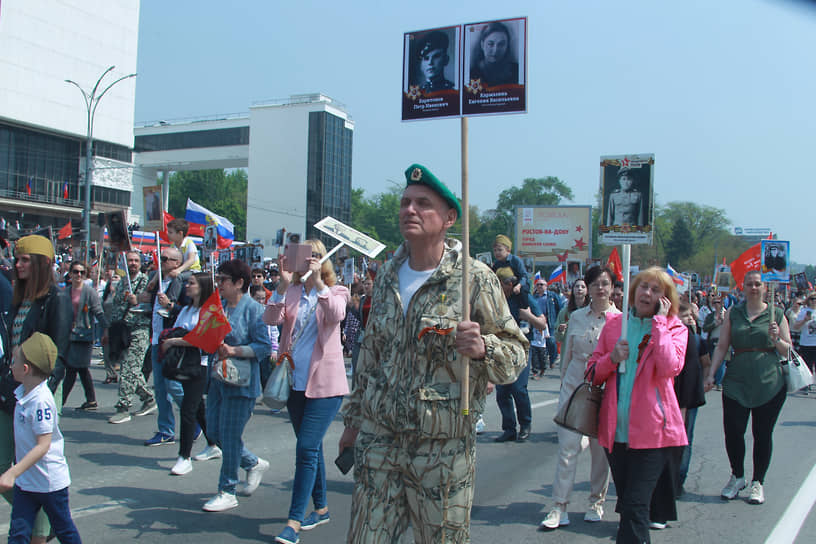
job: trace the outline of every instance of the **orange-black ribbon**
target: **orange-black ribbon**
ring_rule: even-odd
[[[451,333],[454,329],[453,327],[445,328],[440,327],[436,325],[432,327],[426,327],[419,332],[418,337],[421,340],[423,336],[427,333],[432,333],[442,335],[447,335]]]
[[[280,364],[287,360],[289,361],[290,368],[294,371],[294,363],[290,353],[288,352],[284,352],[279,355],[277,362],[277,364]]]

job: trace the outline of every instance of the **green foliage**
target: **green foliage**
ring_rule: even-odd
[[[556,177],[548,176],[544,178],[526,178],[521,187],[511,187],[502,191],[498,196],[496,210],[501,213],[508,214],[512,217],[513,207],[521,205],[529,206],[542,205],[559,205],[562,199],[573,200],[572,190],[563,182]]]
[[[692,255],[694,246],[694,240],[686,220],[683,216],[679,216],[673,224],[670,237],[666,244],[665,254],[667,262],[673,262],[678,263]]]
[[[377,194],[371,199],[365,199],[363,189],[352,189],[351,208],[351,226],[386,245],[386,251],[394,251],[402,241],[398,221],[402,188],[392,187],[386,192]]]
[[[168,212],[175,217],[184,217],[188,197],[200,205],[228,219],[235,225],[235,240],[245,240],[246,234],[247,187],[248,179],[246,170],[238,169],[228,173],[223,170],[182,171],[172,173],[169,177],[170,186]]]

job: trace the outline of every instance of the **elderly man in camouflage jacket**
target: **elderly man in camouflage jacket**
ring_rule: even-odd
[[[468,543],[475,467],[475,420],[461,414],[461,378],[463,364],[470,364],[469,389],[472,414],[483,412],[488,383],[512,383],[526,366],[528,344],[511,315],[498,280],[489,268],[471,258],[471,316],[461,316],[462,246],[458,241],[444,237],[462,211],[458,200],[433,174],[418,164],[406,169],[407,186],[401,199],[399,226],[405,241],[377,275],[369,319],[358,362],[356,387],[344,408],[345,429],[339,448],[355,445],[355,485],[348,543],[396,543],[410,523],[416,543]]]

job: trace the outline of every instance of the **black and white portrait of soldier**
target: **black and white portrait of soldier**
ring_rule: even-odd
[[[784,273],[787,268],[787,261],[785,245],[769,243],[765,245],[765,251],[763,265],[764,269],[769,272]]]
[[[450,52],[451,38],[446,30],[434,30],[420,36],[415,44],[414,64],[415,80],[419,85],[420,90],[426,93],[456,88],[454,82],[446,77],[446,72],[451,75],[455,72],[456,67]],[[450,29],[452,35],[454,29]]]
[[[605,215],[607,225],[646,226],[649,220],[648,213],[650,208],[648,200],[648,166],[635,169],[631,169],[627,167],[620,167],[614,175],[607,178],[606,174],[615,167],[607,167],[605,174],[605,179],[616,180],[605,187],[606,199]],[[647,188],[643,187],[643,179],[639,179],[644,172]]]

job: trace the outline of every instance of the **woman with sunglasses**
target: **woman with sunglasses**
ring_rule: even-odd
[[[659,479],[671,461],[687,443],[684,421],[674,391],[674,377],[680,373],[684,365],[688,330],[678,318],[678,295],[671,278],[662,267],[650,267],[635,276],[629,295],[630,310],[626,335],[622,337],[622,315],[608,316],[595,350],[589,359],[589,368],[594,367],[594,384],[606,384],[599,416],[598,442],[606,451],[618,498],[616,510],[620,515],[616,543],[650,543],[650,506]],[[665,495],[656,498],[667,510],[674,510],[674,487],[660,486]],[[663,519],[674,519],[668,513]]]
[[[223,309],[231,328],[210,364],[210,371],[221,359],[234,358],[244,359],[250,363],[250,380],[246,386],[231,385],[211,378],[207,395],[206,412],[208,438],[217,443],[222,451],[222,462],[218,485],[218,493],[203,506],[203,511],[216,512],[227,510],[238,506],[236,495],[250,496],[260,484],[263,474],[269,467],[269,462],[258,457],[246,448],[242,439],[243,431],[252,414],[256,400],[261,393],[260,372],[260,362],[268,358],[272,350],[268,330],[262,320],[263,307],[249,296],[250,276],[249,266],[241,260],[234,259],[218,265],[216,279],[222,300]],[[247,471],[247,481],[239,483],[238,476],[239,467]]]
[[[15,267],[15,277],[11,311],[8,320],[11,344],[4,351],[10,356],[13,349],[20,345],[36,331],[48,335],[59,349],[54,373],[49,381],[58,409],[62,408],[62,396],[58,385],[60,376],[66,366],[65,356],[68,352],[70,327],[72,321],[70,301],[57,287],[53,269],[54,247],[47,238],[37,235],[30,235],[19,239],[16,244]],[[4,403],[0,412],[0,472],[5,472],[12,464],[14,453],[13,430],[13,412],[16,399],[12,395],[10,407]],[[44,543],[50,532],[50,524],[43,510],[36,517],[31,543]],[[13,496],[12,491],[2,495],[11,504]]]
[[[312,255],[308,262],[310,275],[305,280],[301,274],[287,271],[285,255],[281,260],[281,280],[264,313],[264,322],[270,325],[282,325],[280,341],[280,364],[294,364],[293,381],[287,406],[297,442],[294,481],[287,525],[275,539],[278,543],[293,544],[299,542],[298,532],[312,529],[330,521],[326,492],[326,474],[322,443],[329,426],[339,410],[344,395],[349,393],[343,356],[340,328],[350,297],[348,289],[336,284],[336,276],[331,261],[319,262],[326,254],[326,248],[320,240],[306,240],[312,247]],[[307,503],[311,495],[315,511],[306,516]],[[300,268],[297,263],[293,263],[292,269]]]
[[[96,410],[98,406],[95,395],[95,390],[89,369],[93,345],[93,319],[96,318],[105,330],[109,325],[96,289],[87,282],[87,268],[84,262],[78,261],[73,261],[70,266],[69,271],[70,282],[66,287],[65,293],[71,302],[73,310],[73,320],[71,326],[70,344],[68,354],[66,358],[66,369],[62,394],[62,403],[65,405],[78,375],[82,384],[86,400],[78,409],[83,410]]]
[[[705,392],[714,386],[714,377],[724,358],[726,351],[733,347],[734,354],[724,378],[722,397],[725,446],[731,468],[731,475],[720,496],[727,501],[736,498],[747,485],[744,477],[745,435],[749,415],[752,419],[753,444],[753,476],[748,503],[761,504],[765,501],[763,484],[771,459],[773,430],[787,394],[779,358],[786,357],[791,346],[788,323],[781,310],[776,310],[772,320],[769,306],[764,300],[766,288],[758,269],[745,273],[743,284],[745,302],[728,309],[721,329],[720,340],[713,354],[711,367],[705,382]]]
[[[207,372],[208,356],[206,352],[201,351],[199,355],[201,363],[195,372],[189,370],[185,372],[185,379],[180,381],[184,393],[180,408],[180,438],[178,459],[170,472],[174,475],[183,475],[192,471],[191,453],[197,422],[207,441],[207,445],[204,451],[196,456],[196,460],[207,460],[221,457],[222,453],[219,447],[208,437],[203,396],[207,383]],[[202,305],[213,293],[214,287],[211,275],[207,272],[200,272],[191,274],[185,285],[185,292],[190,303],[179,310],[173,327],[192,331],[197,325]],[[162,354],[172,347],[189,348],[195,347],[182,337],[165,338],[160,347]]]

